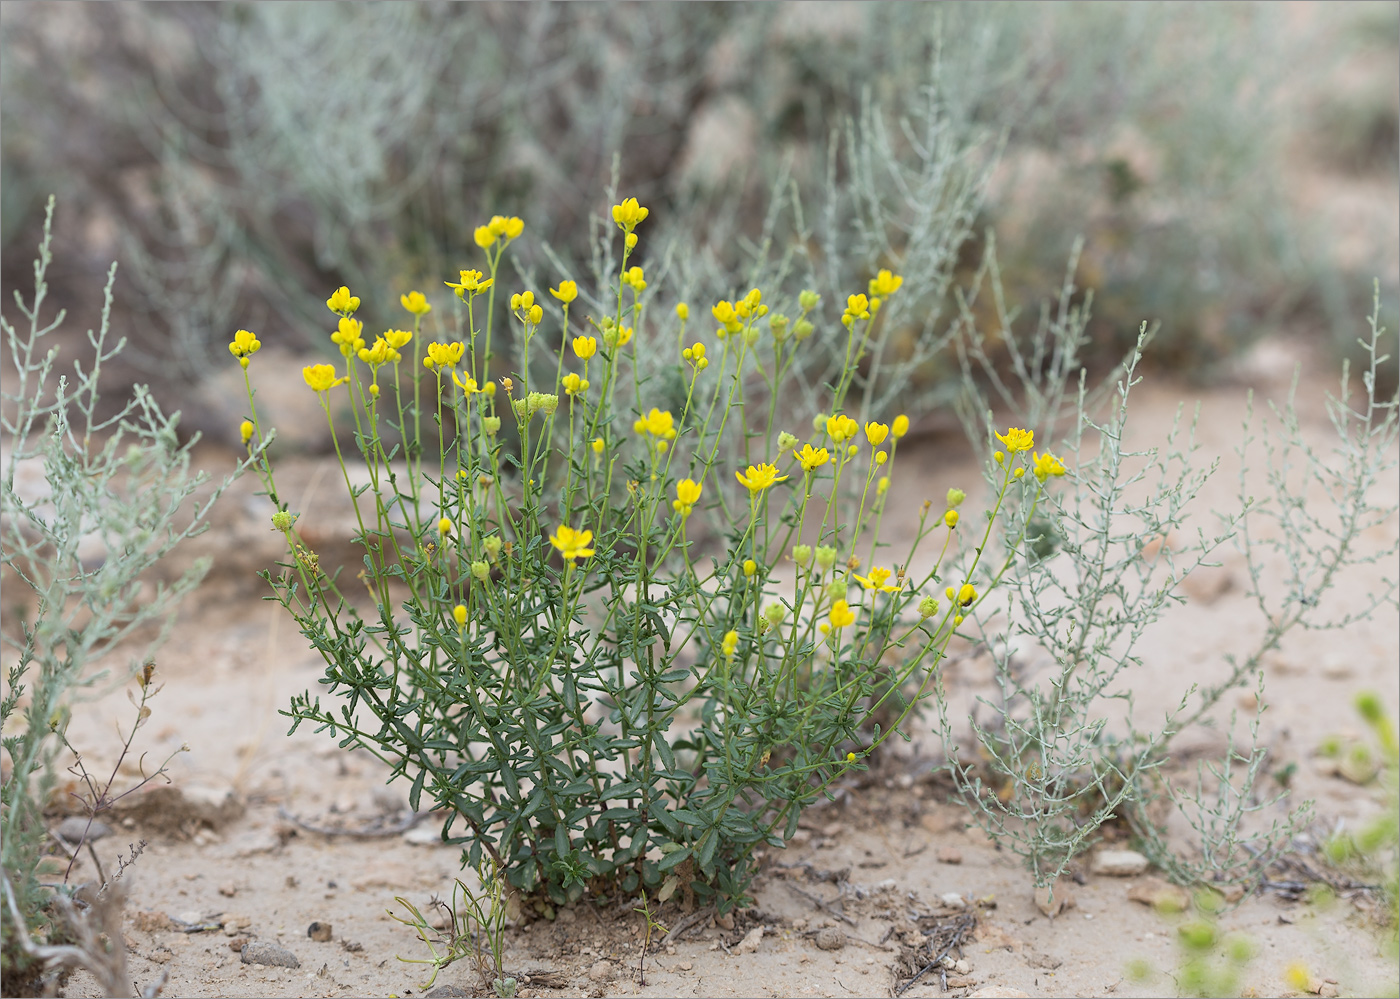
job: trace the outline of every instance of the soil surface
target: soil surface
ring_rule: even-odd
[[[304,729],[290,738],[278,710],[321,677],[321,663],[253,574],[280,556],[255,479],[247,477],[221,502],[214,529],[192,546],[217,560],[209,580],[184,606],[157,668],[164,687],[134,745],[150,765],[186,744],[170,763],[171,786],[151,785],[105,818],[113,830],[94,845],[107,872],[141,840],[147,845],[123,878],[128,898],[123,928],[131,977],[139,988],[168,975],[164,994],[186,996],[486,995],[470,961],[450,965],[428,984],[427,947],[396,916],[451,896],[460,852],[436,842],[441,819],[410,814],[404,787],[386,784],[382,765]],[[952,968],[932,968],[903,994],[910,996],[1127,996],[1174,994],[1181,921],[1133,899],[1161,889],[1151,870],[1127,878],[1094,873],[1086,855],[1060,898],[1069,904],[1052,920],[1036,905],[1026,868],[977,829],[934,772],[942,753],[931,728],[914,726],[912,742],[878,758],[831,801],[809,811],[786,851],[769,851],[751,909],[717,921],[708,914],[640,960],[645,921],[628,906],[578,906],[507,929],[505,963],[524,995],[887,996],[951,943]],[[1365,731],[1352,706],[1357,691],[1374,689],[1395,718],[1400,637],[1395,608],[1391,607],[1340,632],[1295,632],[1267,659],[1261,734],[1273,773],[1295,764],[1292,801],[1315,802],[1315,835],[1362,820],[1382,807],[1378,786],[1355,784],[1315,752],[1326,737],[1363,738]],[[1221,927],[1248,937],[1256,953],[1242,976],[1247,995],[1291,995],[1286,966],[1301,960],[1320,994],[1375,995],[1397,984],[1365,895],[1323,906],[1281,890],[1262,890],[1221,916]],[[1215,683],[1226,671],[1225,655],[1249,653],[1264,628],[1240,555],[1232,549],[1184,587],[1188,599],[1154,633],[1130,682],[1140,704],[1176,702],[1191,684]],[[1247,383],[1280,400],[1303,349],[1275,344],[1243,359],[1231,381],[1208,389],[1145,383],[1136,391],[1129,437],[1133,446],[1160,445],[1180,403],[1200,402],[1199,460],[1222,459],[1184,531],[1213,525],[1212,509],[1233,509]],[[909,530],[922,501],[981,478],[965,444],[928,438],[899,472],[899,530]],[[335,468],[318,458],[283,464],[278,485],[322,532],[322,554],[347,534]],[[132,710],[123,696],[109,696],[77,709],[70,730],[92,771],[112,764]],[[1253,688],[1229,694],[1217,728],[1183,735],[1184,771],[1220,748],[1234,710],[1237,731],[1254,715]],[[1308,374],[1298,392],[1303,434],[1318,448],[1334,440],[1320,403],[1336,381]],[[992,693],[990,659],[974,650],[945,676],[957,702]],[[1396,570],[1390,557],[1338,580],[1334,607],[1353,605]],[[295,955],[296,967],[243,963],[242,944],[274,944]],[[1396,540],[1393,518],[1360,540],[1379,552]],[[81,973],[67,981],[66,996],[99,996],[95,980]],[[690,921],[673,899],[656,914],[669,929]],[[215,474],[233,458],[211,449],[201,458]],[[1390,475],[1375,500],[1394,504],[1400,484]],[[81,853],[74,881],[95,880],[91,859]],[[1136,958],[1156,969],[1145,983],[1127,973]],[[1129,848],[1119,829],[1109,828],[1101,848]],[[1318,867],[1303,839],[1299,859]],[[1247,488],[1266,488],[1255,473]]]

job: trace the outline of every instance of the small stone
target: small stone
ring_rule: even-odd
[[[732,930],[734,927],[734,918],[732,912],[717,916],[714,920],[716,926],[726,930]]]
[[[844,830],[843,824],[839,822],[832,822],[822,827],[820,831],[823,836],[834,839],[840,836]]]
[[[243,914],[226,913],[219,917],[219,923],[227,933],[245,928],[251,926],[253,921],[251,915]]]
[[[1186,909],[1190,901],[1189,893],[1183,888],[1156,877],[1147,877],[1129,888],[1127,895],[1128,899],[1151,907],[1162,913],[1182,912]]]
[[[941,863],[953,865],[957,865],[963,863],[963,856],[961,852],[958,848],[951,846],[940,847],[935,858]]]
[[[940,903],[945,907],[953,909],[960,909],[965,908],[966,902],[960,894],[955,892],[942,893],[939,897]]]
[[[1201,566],[1191,571],[1181,582],[1181,589],[1193,600],[1208,606],[1214,604],[1217,600],[1234,587],[1234,579],[1229,569],[1223,566]]]
[[[349,953],[358,953],[363,951],[363,947],[362,943],[342,938],[341,943],[344,950]]]
[[[614,976],[614,966],[608,960],[599,960],[592,965],[588,973],[590,980],[600,983],[611,981]]]
[[[133,920],[137,929],[147,932],[154,932],[168,930],[173,927],[170,918],[166,913],[155,911],[140,911],[134,914]]]
[[[300,968],[300,962],[294,953],[286,949],[273,944],[257,941],[246,944],[241,950],[241,963],[291,968]]]
[[[1025,956],[1027,963],[1031,967],[1046,970],[1054,970],[1062,966],[1063,961],[1055,956],[1036,951],[1028,951]]]
[[[749,954],[757,951],[764,934],[764,927],[760,925],[751,929],[737,945],[732,949],[735,954]]]
[[[677,967],[682,971],[688,972],[693,970],[693,963],[688,961],[680,962]]]
[[[307,932],[307,936],[314,941],[319,942],[329,942],[333,936],[333,928],[331,923],[320,921],[313,921],[308,927]]]
[[[150,961],[161,964],[167,963],[175,957],[174,953],[170,948],[162,946],[158,946],[151,951],[147,956]]]
[[[204,915],[200,911],[194,910],[179,913],[175,918],[179,922],[188,925],[198,925],[205,922]]]
[[[1148,861],[1142,854],[1131,850],[1101,850],[1094,853],[1090,868],[1092,874],[1117,877],[1133,877],[1141,874],[1147,869]]]
[[[844,933],[840,928],[832,927],[819,929],[815,936],[815,944],[819,949],[827,951],[838,951],[846,946],[846,938]]]
[[[947,987],[950,989],[966,988],[975,984],[975,980],[970,976],[954,974],[947,975]]]
[[[237,890],[236,884],[231,881],[222,884],[218,886],[218,891],[220,895],[227,897],[235,897]]]
[[[250,938],[243,935],[233,936],[228,942],[229,949],[235,952],[241,952],[242,948],[249,943]]]
[[[970,974],[972,969],[970,963],[964,959],[956,960],[952,970],[956,973],[962,975]]]
[[[1064,880],[1060,879],[1052,885],[1048,885],[1035,889],[1034,900],[1038,909],[1049,918],[1055,918],[1060,912],[1074,907],[1075,903],[1073,894]]]
[[[1340,681],[1349,679],[1354,676],[1354,667],[1350,660],[1334,657],[1330,657],[1323,663],[1322,672],[1327,679]]]
[[[406,831],[402,836],[403,841],[414,846],[431,847],[444,846],[440,825],[428,823],[422,823]]]
[[[1017,989],[999,985],[988,985],[967,994],[967,999],[1030,999],[1029,994]]]
[[[111,834],[111,828],[100,821],[92,820],[90,825],[87,817],[72,816],[63,820],[58,826],[55,831],[58,836],[70,844],[96,841]]]

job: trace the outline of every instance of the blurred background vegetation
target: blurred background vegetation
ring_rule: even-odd
[[[506,291],[587,276],[608,265],[598,240],[611,186],[651,207],[641,247],[649,283],[663,308],[683,298],[700,307],[761,281],[770,301],[808,286],[822,292],[828,325],[878,267],[895,267],[907,280],[887,327],[910,376],[883,389],[936,406],[955,382],[956,359],[943,348],[993,239],[1006,301],[1030,318],[1059,290],[1077,239],[1076,298],[1092,292],[1089,359],[1114,361],[1144,320],[1161,322],[1154,362],[1204,378],[1263,337],[1306,336],[1341,354],[1355,341],[1377,276],[1392,331],[1400,282],[1400,5],[1392,3],[1242,4],[833,4],[75,3],[6,2],[0,15],[0,278],[8,289],[26,286],[47,194],[59,195],[59,230],[50,293],[85,316],[96,312],[107,262],[121,260],[115,326],[131,340],[122,377],[151,382],[158,397],[186,409],[186,427],[230,435],[236,422],[208,402],[236,327],[302,355],[328,349],[328,292],[347,283],[363,298],[370,332],[405,323],[397,294],[420,287],[449,315],[442,280],[479,261],[471,230],[496,212],[527,220]],[[986,313],[986,292],[974,310],[996,340],[1007,317]]]

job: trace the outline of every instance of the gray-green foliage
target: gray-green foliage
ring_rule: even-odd
[[[1382,351],[1378,293],[1362,348],[1370,359],[1359,398],[1344,369],[1340,394],[1328,402],[1337,444],[1322,454],[1304,439],[1292,402],[1276,410],[1277,426],[1258,439],[1247,425],[1242,445],[1239,505],[1218,515],[1218,528],[1189,535],[1181,528],[1190,504],[1215,468],[1199,468],[1193,435],[1175,423],[1160,446],[1133,452],[1124,444],[1130,398],[1147,330],[1122,372],[1105,417],[1096,419],[1081,374],[1078,395],[1066,390],[1082,335],[1083,315],[1068,307],[1068,285],[1056,321],[1045,320],[1029,339],[1031,356],[1018,360],[1023,386],[1002,401],[1020,401],[1025,424],[1054,445],[1057,420],[1073,419],[1056,451],[1067,455],[1069,489],[1048,495],[1045,511],[1010,510],[1003,536],[1017,563],[1002,582],[1009,597],[1004,616],[979,618],[980,634],[992,653],[1000,696],[974,734],[986,767],[963,760],[945,700],[940,699],[939,725],[952,773],[983,826],[1027,860],[1040,885],[1053,880],[1113,815],[1127,819],[1151,860],[1179,882],[1237,883],[1259,877],[1286,842],[1300,811],[1262,827],[1253,817],[1277,801],[1262,800],[1257,780],[1266,756],[1254,720],[1247,745],[1238,746],[1232,729],[1222,758],[1202,764],[1192,787],[1164,770],[1174,736],[1208,719],[1229,690],[1256,685],[1263,711],[1261,660],[1293,628],[1341,628],[1397,603],[1394,575],[1361,604],[1329,612],[1323,599],[1345,570],[1394,557],[1395,547],[1368,550],[1359,539],[1395,515],[1395,505],[1376,499],[1376,485],[1395,469],[1396,397],[1378,397],[1375,382],[1389,359]],[[1213,561],[1230,542],[1244,554],[1264,633],[1245,655],[1225,654],[1220,682],[1183,690],[1179,704],[1142,711],[1133,701],[1131,676],[1144,665],[1138,648],[1151,626],[1184,597],[1179,587],[1188,573]],[[1168,842],[1153,805],[1165,796],[1197,834],[1186,854]],[[982,339],[969,320],[963,350],[971,389],[973,365],[986,362]],[[1245,471],[1262,446],[1268,490],[1255,496],[1245,488]],[[964,411],[970,436],[979,438],[987,399],[974,391]],[[1272,593],[1265,577],[1281,575],[1287,585],[1283,596]]]
[[[1088,230],[1086,282],[1100,291],[1096,336],[1111,340],[1145,314],[1164,317],[1163,354],[1184,362],[1229,350],[1256,328],[1255,318],[1289,309],[1317,269],[1299,255],[1277,192],[1281,134],[1275,86],[1289,56],[1271,8],[1181,7],[1160,4],[600,5],[254,4],[86,12],[111,38],[139,37],[160,59],[132,58],[115,108],[86,109],[57,60],[20,58],[48,36],[20,18],[8,30],[10,177],[42,175],[51,143],[32,141],[44,116],[23,113],[60,92],[77,117],[119,123],[146,142],[160,171],[142,174],[128,155],[127,248],[136,282],[181,347],[149,361],[202,370],[229,329],[263,309],[271,341],[309,338],[323,320],[308,304],[343,282],[386,302],[411,283],[435,281],[471,258],[471,229],[493,213],[525,214],[555,241],[560,267],[542,255],[522,262],[550,283],[588,269],[589,231],[614,154],[623,154],[622,185],[658,210],[657,224],[672,236],[647,248],[649,272],[672,260],[676,297],[732,298],[731,276],[801,254],[826,287],[893,254],[904,274],[915,335],[944,302],[946,268],[916,266],[960,249],[987,224],[1021,231],[1006,261],[1015,296],[1039,292],[1076,234]],[[908,351],[917,383],[950,387],[957,371],[918,347]],[[1007,152],[1001,183],[964,157],[1004,135]],[[975,217],[929,229],[925,218],[964,211]],[[367,317],[371,327],[400,321],[387,309]],[[786,211],[799,198],[808,215]]]
[[[126,642],[137,658],[160,642],[149,638],[149,625],[166,625],[178,601],[198,583],[208,569],[208,559],[198,560],[171,582],[152,578],[151,570],[181,542],[204,529],[210,508],[230,479],[196,502],[192,498],[206,477],[190,470],[190,447],[176,442],[176,416],[165,415],[140,385],[118,414],[104,420],[96,416],[103,365],[123,350],[123,342],[110,343],[111,277],[100,327],[86,335],[92,358],[75,360],[73,377],[58,374],[60,350],[45,342],[65,320],[62,311],[46,322],[43,316],[50,262],[51,199],[34,271],[35,293],[29,303],[15,292],[21,325],[0,319],[8,363],[0,420],[5,446],[0,493],[0,551],[6,578],[6,623],[0,638],[16,654],[7,672],[0,712],[11,770],[3,785],[3,841],[0,857],[29,928],[14,928],[5,909],[5,938],[37,928],[48,893],[38,880],[38,864],[47,840],[42,814],[53,782],[51,770],[77,692],[102,690],[91,667]],[[5,946],[6,982],[24,955]]]

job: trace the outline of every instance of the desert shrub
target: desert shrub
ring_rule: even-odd
[[[152,571],[180,542],[203,531],[210,507],[231,478],[192,505],[191,499],[207,478],[189,470],[191,444],[177,442],[174,416],[166,416],[139,385],[115,418],[96,419],[102,366],[124,347],[109,340],[112,275],[99,329],[87,334],[91,357],[74,359],[74,376],[55,375],[60,353],[44,341],[64,322],[63,312],[44,320],[53,205],[50,201],[34,271],[35,291],[29,302],[14,294],[25,325],[0,322],[9,364],[0,416],[5,448],[0,493],[0,554],[5,574],[6,617],[0,638],[16,654],[7,670],[0,708],[6,769],[0,792],[0,858],[4,879],[4,990],[7,995],[27,994],[46,959],[52,969],[72,966],[97,933],[77,923],[66,873],[40,864],[50,849],[43,817],[54,782],[54,762],[69,745],[65,734],[75,696],[97,696],[110,685],[110,670],[95,674],[93,666],[122,647],[139,650],[120,680],[135,674],[142,688],[137,723],[146,718],[152,668],[147,657],[165,635],[162,627],[153,639],[150,627],[167,625],[177,602],[199,582],[209,566],[200,559],[171,582],[152,577]],[[93,779],[84,784],[92,810],[106,806],[113,782]],[[43,487],[25,486],[24,478],[42,472]]]
[[[615,155],[624,151],[618,183],[657,210],[656,256],[639,261],[658,276],[669,258],[689,276],[676,299],[714,301],[737,293],[733,276],[796,248],[812,252],[816,281],[794,275],[791,287],[835,295],[842,280],[891,265],[906,275],[909,302],[949,305],[938,281],[925,286],[908,260],[950,250],[975,268],[984,230],[1001,232],[1013,302],[1040,294],[1077,234],[1087,234],[1083,283],[1098,294],[1092,359],[1121,355],[1141,315],[1163,318],[1157,358],[1189,367],[1234,351],[1259,330],[1324,296],[1329,317],[1344,315],[1346,301],[1323,259],[1301,255],[1278,190],[1282,135],[1277,80],[1297,64],[1267,8],[1182,8],[1165,5],[872,4],[830,9],[792,5],[344,5],[203,5],[22,11],[4,26],[7,241],[42,179],[64,175],[122,243],[142,327],[164,331],[142,345],[144,364],[178,378],[211,370],[227,330],[248,315],[280,342],[313,347],[320,287],[403,288],[449,271],[471,247],[470,220],[501,206],[531,205],[532,225],[551,234],[559,264],[538,245],[513,257],[527,286],[589,272],[598,192]],[[902,226],[913,205],[953,204],[912,196],[911,174],[929,183],[1004,136],[1001,181],[973,169],[967,220],[928,245]],[[916,388],[947,398],[959,373],[928,356],[912,369]],[[875,201],[901,208],[852,242],[852,225]],[[391,303],[365,302],[370,325],[391,323]],[[926,131],[930,87],[939,108],[936,133]]]
[[[530,289],[510,294],[510,316],[523,345],[511,374],[486,378],[503,257],[525,223],[498,215],[475,234],[486,264],[452,281],[460,339],[422,344],[427,296],[403,295],[414,329],[386,331],[368,346],[356,298],[344,286],[327,300],[345,366],[309,365],[303,373],[332,423],[349,411],[363,474],[340,462],[359,517],[364,566],[352,588],[297,537],[297,513],[280,506],[272,522],[287,535],[289,560],[267,580],[326,663],[325,695],[296,697],[287,715],[381,759],[410,783],[410,802],[448,810],[443,838],[464,845],[464,864],[491,862],[540,912],[593,891],[595,899],[643,890],[663,902],[678,890],[729,907],[744,900],[758,847],[785,845],[806,805],[890,738],[924,695],[955,631],[997,585],[1008,565],[981,557],[1007,497],[1042,496],[1065,470],[1022,429],[1007,430],[990,464],[998,473],[988,516],[962,518],[956,489],[937,512],[928,502],[908,552],[887,552],[880,531],[910,420],[904,415],[848,416],[854,374],[903,291],[901,277],[883,269],[848,297],[836,330],[845,359],[823,391],[826,411],[807,427],[782,428],[777,406],[803,377],[822,298],[810,289],[771,308],[760,288],[704,309],[718,329],[696,340],[689,306],[654,311],[644,269],[631,263],[646,210],[628,198],[611,210],[621,251],[606,291],[611,313],[579,324],[568,310],[581,297],[573,280],[548,292],[561,305],[565,350],[539,347],[547,314]],[[680,391],[667,409],[656,404],[668,382],[644,374],[643,352],[669,352]],[[262,341],[240,330],[229,347],[248,370]],[[253,408],[245,437],[256,448],[263,429]],[[690,534],[697,520],[712,525],[708,545]],[[927,568],[912,569],[916,552],[932,548]],[[399,366],[428,373],[409,386]],[[953,544],[968,529],[976,546]]]
[[[1299,812],[1261,828],[1253,819],[1278,800],[1261,800],[1258,779],[1267,754],[1252,723],[1247,746],[1237,744],[1233,714],[1224,756],[1202,764],[1194,786],[1182,788],[1164,770],[1175,735],[1209,717],[1227,691],[1256,684],[1263,712],[1261,660],[1293,628],[1341,628],[1397,603],[1394,576],[1360,602],[1331,613],[1323,598],[1350,567],[1392,559],[1396,548],[1366,548],[1360,538],[1395,515],[1395,505],[1376,504],[1376,485],[1395,470],[1396,398],[1377,395],[1378,374],[1391,358],[1383,352],[1378,293],[1362,348],[1368,360],[1359,394],[1344,365],[1339,394],[1327,403],[1336,438],[1331,453],[1320,453],[1304,439],[1291,401],[1275,410],[1276,426],[1258,436],[1247,424],[1239,452],[1242,469],[1238,507],[1220,513],[1217,531],[1189,533],[1182,526],[1191,502],[1216,466],[1200,468],[1191,432],[1177,420],[1160,446],[1133,452],[1124,445],[1130,400],[1147,331],[1145,326],[1100,420],[1075,356],[1084,322],[1067,283],[1058,312],[1047,312],[1014,355],[1021,381],[1013,387],[992,380],[1024,424],[1066,456],[1066,488],[1004,510],[998,537],[1011,570],[1000,581],[1007,604],[997,615],[979,615],[972,625],[992,655],[999,693],[988,721],[973,726],[977,754],[968,760],[944,699],[938,697],[939,725],[952,774],[979,824],[1028,861],[1038,885],[1053,881],[1111,817],[1126,818],[1148,857],[1175,881],[1223,886],[1256,881],[1287,845]],[[1243,553],[1264,633],[1245,655],[1226,655],[1219,683],[1183,690],[1179,704],[1151,706],[1147,722],[1132,698],[1131,677],[1143,664],[1137,651],[1150,627],[1173,605],[1184,602],[1180,584],[1190,572],[1213,561],[1231,542]],[[1167,843],[1156,805],[1165,800],[1181,812],[1197,836],[1186,853]],[[970,437],[983,441],[987,400],[970,376],[963,413]],[[969,317],[961,353],[969,369],[986,363],[982,337]],[[1268,488],[1261,496],[1246,491],[1244,471],[1262,448]],[[1110,699],[1120,702],[1122,718],[1112,723],[1103,708]],[[1285,593],[1272,596],[1265,578],[1282,576]]]

